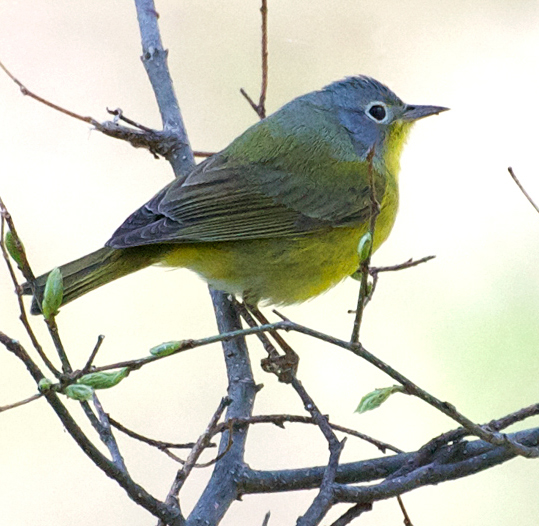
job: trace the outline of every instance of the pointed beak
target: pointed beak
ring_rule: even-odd
[[[450,110],[449,108],[436,106],[420,105],[406,105],[403,113],[401,118],[405,121],[412,122],[432,115],[436,115],[442,112]]]

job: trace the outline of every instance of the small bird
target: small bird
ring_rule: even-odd
[[[355,272],[359,267],[358,243],[370,227],[374,198],[378,205],[372,249],[376,250],[388,237],[397,214],[399,159],[410,128],[416,120],[445,111],[444,107],[406,104],[383,84],[367,76],[354,76],[332,83],[322,89],[296,98],[271,115],[253,125],[223,150],[198,164],[187,177],[174,180],[127,218],[101,249],[60,267],[64,285],[63,305],[115,279],[154,264],[192,269],[216,289],[242,296],[246,303],[284,305],[302,302],[320,294]],[[38,314],[48,273],[22,288],[27,295],[35,292],[31,313]]]

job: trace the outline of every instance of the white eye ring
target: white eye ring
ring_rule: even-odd
[[[387,106],[384,102],[378,101],[372,101],[367,107],[365,111],[366,115],[375,122],[380,124],[384,124],[388,122],[390,117],[390,113]]]

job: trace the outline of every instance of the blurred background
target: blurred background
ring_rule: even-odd
[[[452,111],[416,124],[402,159],[400,215],[389,241],[375,256],[374,265],[389,265],[432,254],[437,259],[417,268],[381,276],[376,294],[365,315],[361,340],[368,349],[439,398],[449,401],[474,421],[485,422],[538,401],[539,217],[506,173],[511,165],[530,194],[539,201],[537,168],[539,72],[539,4],[536,0],[452,1],[269,0],[270,74],[267,108],[271,112],[294,97],[348,75],[366,73],[389,85],[405,102],[449,106]],[[124,219],[172,178],[168,163],[97,132],[22,95],[12,81],[0,73],[0,193],[13,216],[36,274],[100,247]],[[141,51],[133,2],[1,0],[0,7],[0,59],[30,90],[75,112],[105,121],[107,108],[120,107],[127,116],[152,128],[161,126],[153,95],[139,58]],[[164,1],[157,2],[164,45],[170,50],[169,63],[193,149],[219,151],[258,118],[238,92],[242,86],[256,99],[260,84],[260,18],[258,1],[246,0]],[[155,524],[154,518],[137,506],[81,453],[45,401],[40,401],[0,414],[0,508],[4,524]],[[207,286],[189,271],[152,268],[115,282],[62,309],[58,322],[73,365],[81,368],[100,334],[107,336],[96,361],[99,365],[146,355],[150,347],[167,340],[209,336],[216,332]],[[219,345],[190,351],[138,371],[113,390],[100,394],[105,409],[121,423],[153,438],[182,442],[197,439],[226,391],[225,372]],[[288,338],[301,357],[299,377],[320,407],[334,421],[411,451],[456,424],[418,400],[398,395],[377,411],[359,416],[353,412],[364,393],[393,383],[368,364],[341,350],[292,334]],[[535,526],[539,512],[537,462],[517,459],[481,474],[403,496],[414,525],[476,524]],[[268,469],[325,464],[328,447],[317,430],[296,423],[283,430],[268,425],[251,428],[246,457],[251,467]],[[359,284],[349,279],[324,296],[283,312],[294,320],[347,340]],[[272,510],[271,525],[294,524],[315,493],[299,492],[286,495],[246,497],[231,508],[222,525],[260,525],[267,510]],[[177,467],[166,457],[120,435],[119,439],[134,478],[160,499],[166,496]],[[265,386],[257,397],[256,413],[304,413],[291,389],[260,370],[262,351],[253,340],[251,354],[256,380]],[[34,394],[35,386],[21,363],[4,349],[0,351],[0,406]],[[7,272],[0,268],[0,329],[29,348]],[[395,500],[379,503],[357,522],[364,525],[399,524],[403,520]],[[211,470],[195,470],[181,494],[184,512],[194,505]],[[372,446],[349,438],[342,461],[380,456]],[[52,346],[40,320],[35,318],[36,331],[52,356]],[[79,415],[76,402],[66,402]],[[325,523],[338,517],[335,509]]]

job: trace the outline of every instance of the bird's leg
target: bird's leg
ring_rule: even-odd
[[[270,330],[269,332],[280,348],[284,351],[285,355],[280,355],[265,333],[260,333],[258,336],[269,356],[261,361],[261,365],[264,371],[276,374],[280,381],[284,383],[290,383],[297,370],[299,361],[299,356],[295,352],[276,330]],[[268,320],[255,305],[243,303],[238,305],[242,316],[250,327],[254,327],[259,324],[269,324]]]
[[[259,325],[257,321],[251,313],[250,308],[245,303],[237,302],[237,308],[239,309],[241,317],[246,321],[250,328],[258,327]],[[274,346],[267,337],[265,333],[259,333],[258,336],[264,348],[268,354],[268,359],[274,360],[278,360],[280,356],[278,352]]]

